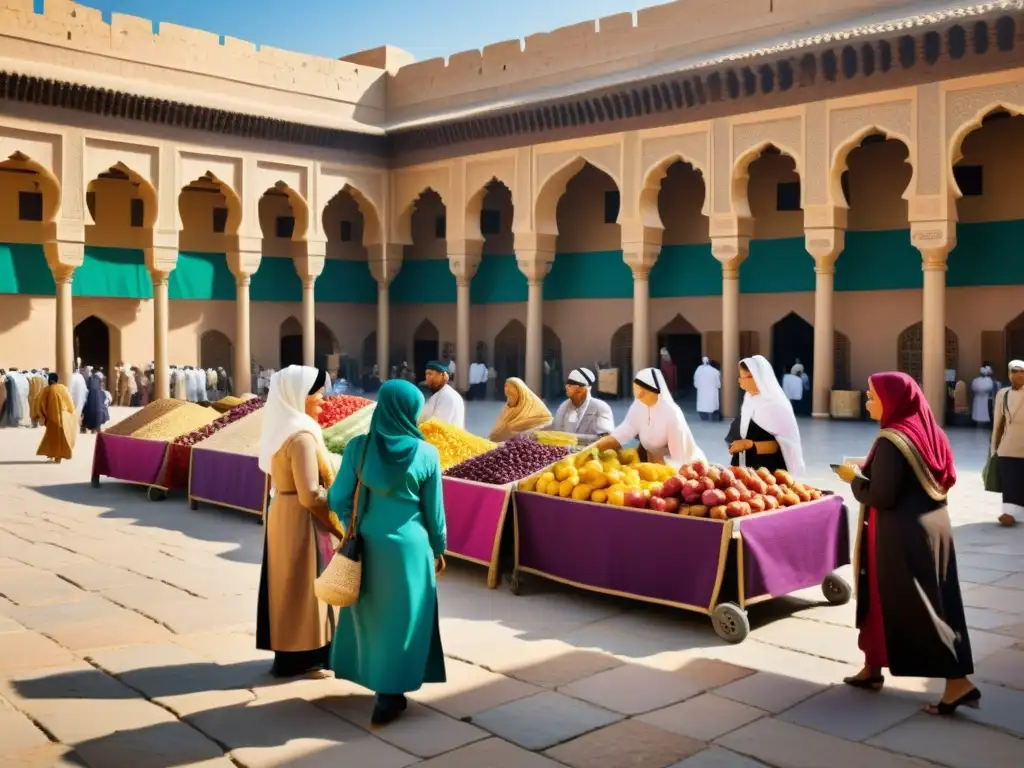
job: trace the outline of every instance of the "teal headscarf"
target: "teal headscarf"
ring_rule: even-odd
[[[407,473],[415,458],[423,436],[417,424],[417,418],[424,404],[424,396],[416,386],[406,380],[392,379],[383,384],[378,393],[378,399],[366,439],[360,477],[371,490],[388,493],[398,486]]]

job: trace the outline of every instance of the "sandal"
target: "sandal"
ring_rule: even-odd
[[[971,690],[962,695],[957,699],[952,702],[941,701],[936,705],[929,705],[924,709],[928,714],[940,716],[952,716],[959,707],[963,705],[975,708],[979,708],[982,695],[979,689],[973,687]]]
[[[858,676],[847,677],[843,679],[843,683],[854,688],[873,691],[880,691],[884,684],[885,679],[883,675],[879,674],[878,675]]]

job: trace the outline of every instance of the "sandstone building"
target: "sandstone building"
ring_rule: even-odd
[[[466,362],[480,355],[503,375],[521,374],[539,390],[544,358],[561,370],[605,359],[626,370],[653,363],[658,346],[669,345],[685,379],[704,353],[723,363],[726,411],[736,401],[735,364],[740,355],[760,351],[782,369],[801,359],[813,374],[813,411],[825,415],[832,388],[863,389],[871,371],[899,368],[919,377],[934,405],[943,406],[945,368],[969,380],[984,360],[998,367],[1024,354],[1024,116],[1024,0],[979,3],[882,0],[683,0],[418,63],[390,46],[329,61],[117,13],[107,22],[97,10],[62,0],[0,0],[0,367],[54,366],[66,375],[77,355],[94,364],[136,363],[280,367],[345,349],[365,366],[422,363],[447,351]]]

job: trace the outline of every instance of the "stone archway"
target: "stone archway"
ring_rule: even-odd
[[[302,325],[294,316],[290,316],[280,325],[280,368],[282,369],[290,365],[301,365],[303,358],[303,349],[302,340],[303,336]]]
[[[771,344],[772,364],[778,378],[790,371],[795,364],[800,363],[809,377],[813,377],[814,363],[814,326],[796,312],[791,312],[772,325],[771,332]]]
[[[425,376],[426,367],[429,362],[440,359],[440,338],[438,328],[429,320],[425,318],[413,333],[413,358],[412,362],[415,381],[422,381]]]
[[[903,330],[898,336],[898,370],[911,376],[920,383],[922,379],[923,365],[922,347],[923,329],[923,323],[919,321]],[[945,369],[958,370],[959,354],[959,344],[957,335],[948,326],[945,330]]]
[[[613,335],[611,341],[610,357],[611,367],[619,370],[619,385],[617,395],[625,398],[631,390],[633,377],[632,365],[633,361],[633,323],[628,323],[619,327]]]
[[[680,314],[676,314],[674,318],[657,332],[657,353],[653,358],[660,367],[660,348],[666,348],[676,370],[676,382],[673,393],[681,393],[685,396],[690,394],[692,389],[692,374],[700,364],[702,356],[702,337],[699,330]],[[669,381],[670,388],[673,383]]]
[[[94,315],[90,315],[76,325],[73,332],[75,358],[81,361],[81,366],[108,371],[113,369],[112,358],[111,332],[106,322]]]
[[[494,366],[496,373],[494,388],[495,393],[502,393],[505,381],[511,377],[525,378],[526,330],[525,326],[519,320],[511,320],[496,336],[494,342]]]
[[[233,344],[227,335],[217,330],[207,330],[200,338],[199,366],[204,369],[211,369],[224,368],[229,376],[233,375]]]

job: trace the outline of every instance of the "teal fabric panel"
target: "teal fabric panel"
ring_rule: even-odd
[[[749,255],[740,267],[740,293],[783,293],[813,291],[815,287],[814,261],[806,250],[804,237],[751,241]]]
[[[650,273],[650,298],[658,298],[716,296],[721,294],[722,281],[720,263],[712,256],[710,243],[702,244],[670,245],[662,247],[658,259]]]
[[[624,261],[622,250],[582,253],[556,253],[551,270],[544,282],[543,296],[545,300],[590,299],[610,299],[633,298],[633,284],[632,273]]]
[[[482,257],[478,270],[471,283],[471,300],[472,304],[513,303],[527,301],[528,288],[526,276],[519,270],[515,254],[509,255],[486,255]]]
[[[151,278],[145,264],[144,252],[140,249],[131,249],[100,247],[85,245],[83,264],[75,272],[72,287],[72,295],[78,297],[98,297],[144,299],[153,299],[153,294]]]
[[[965,287],[994,285],[1024,285],[1024,219],[996,222],[957,224],[957,245],[948,258],[947,285],[951,287]]]
[[[262,257],[258,271],[251,277],[250,290],[250,301],[285,302],[302,302],[302,283],[295,268],[293,260],[288,257]]]
[[[45,257],[43,246],[38,244],[8,244],[0,243],[0,294],[51,296],[55,295],[55,282]]]
[[[316,281],[314,293],[316,302],[376,304],[378,295],[377,284],[370,271],[368,263],[364,261],[335,259],[326,259],[323,271]]]
[[[834,285],[835,291],[858,291],[920,289],[923,284],[921,253],[911,245],[909,229],[881,231],[848,231],[845,236],[845,247],[836,262]]]
[[[214,300],[233,301],[236,297],[235,279],[227,264],[225,253],[179,252],[175,269],[170,273],[168,289],[169,298],[177,300]]]
[[[456,302],[457,289],[454,275],[450,272],[448,259],[415,259],[404,261],[390,288],[390,301],[396,304],[436,304]]]

